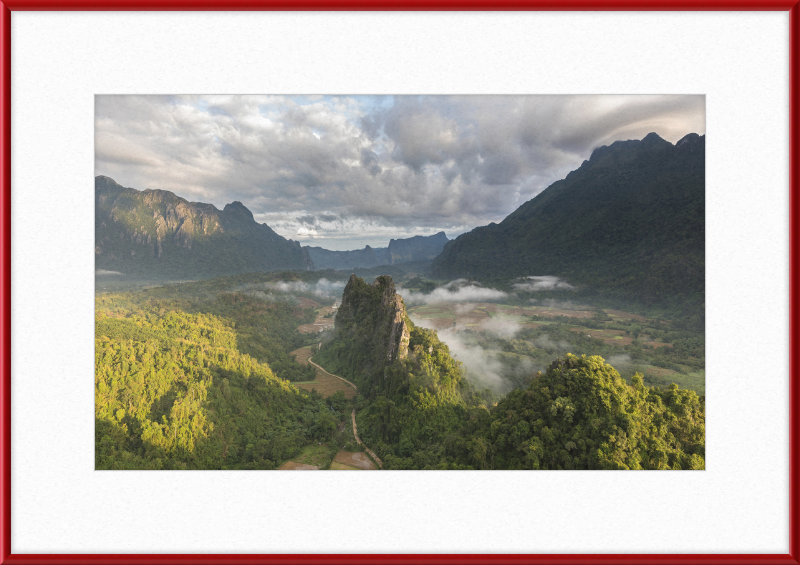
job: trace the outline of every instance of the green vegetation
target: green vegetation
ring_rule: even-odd
[[[380,277],[372,286],[353,276],[345,291],[333,336],[314,358],[330,371],[354,381],[360,389],[356,402],[358,426],[363,440],[383,459],[385,469],[487,469],[494,468],[579,469],[670,468],[695,469],[704,467],[704,400],[694,392],[671,386],[667,390],[645,386],[640,374],[632,375],[630,385],[600,357],[578,357],[568,354],[560,358],[544,373],[528,379],[524,389],[516,389],[496,404],[492,392],[476,390],[464,377],[463,367],[451,357],[448,347],[431,331],[416,326],[410,321],[389,277]],[[409,335],[406,355],[392,345],[403,341],[388,329],[395,328],[400,318]],[[526,339],[509,342],[532,356],[553,358],[545,346],[532,351]],[[520,354],[508,354],[503,357],[518,358]]]
[[[361,451],[353,439],[349,413],[355,408],[360,437],[382,460],[384,469],[695,469],[704,467],[704,397],[670,383],[679,381],[703,393],[704,341],[701,332],[678,328],[656,316],[638,321],[603,311],[588,319],[559,316],[542,320],[548,324],[521,328],[509,339],[475,329],[459,334],[497,357],[512,376],[515,388],[502,399],[487,389],[477,389],[436,333],[412,323],[390,277],[381,276],[371,285],[354,276],[347,285],[332,331],[325,332],[322,348],[314,352],[315,362],[358,385],[358,397],[349,401],[341,390],[328,397],[298,389],[292,384],[314,380],[315,368],[297,363],[288,353],[317,342],[318,336],[298,333],[297,327],[312,322],[320,308],[335,301],[311,292],[318,274],[286,272],[241,275],[96,297],[96,469],[274,469],[290,461],[329,469],[338,450]],[[473,308],[481,312],[499,310],[501,318],[515,318],[512,304]],[[452,305],[420,307],[430,317],[451,316]],[[597,356],[574,353],[600,353],[607,360],[622,352],[629,358],[616,369]],[[622,333],[630,345],[588,336]],[[548,369],[533,375],[530,363]],[[651,347],[653,340],[673,347]]]
[[[385,468],[418,468],[448,466],[444,453],[444,438],[459,428],[469,410],[490,405],[491,393],[480,394],[463,378],[459,364],[452,359],[447,348],[432,331],[417,327],[407,318],[402,300],[395,294],[393,282],[389,277],[379,277],[372,286],[354,276],[349,282],[336,318],[335,339],[324,344],[314,359],[331,372],[349,379],[358,386],[359,394],[356,403],[358,428],[363,440],[383,459]],[[407,335],[407,347],[402,346]]]
[[[650,334],[638,333],[639,337],[657,338],[662,342],[673,346],[653,347],[636,339],[626,345],[621,345],[622,341],[639,331],[633,328],[646,329],[646,324],[634,324],[628,327],[625,323],[609,322],[604,327],[629,332],[624,336],[614,336],[610,343],[600,338],[603,334],[585,325],[589,319],[567,318],[557,318],[542,326],[521,329],[511,338],[505,338],[492,333],[479,331],[475,326],[460,333],[461,340],[467,344],[481,347],[487,351],[501,353],[516,353],[532,363],[536,370],[542,370],[556,356],[569,352],[574,354],[592,356],[597,355],[614,360],[614,366],[628,382],[636,372],[642,373],[645,384],[664,388],[673,383],[693,390],[701,395],[705,394],[704,372],[705,362],[704,336],[701,332],[674,329],[648,330]],[[505,356],[497,356],[498,360],[507,368],[504,374],[517,388],[527,386],[528,376],[535,371],[522,372],[515,370],[515,366],[520,365],[521,360],[512,360]],[[572,331],[578,328],[584,331]]]
[[[95,379],[96,469],[271,469],[299,453],[305,445],[335,440],[342,423],[350,419],[339,399],[330,400],[296,389],[287,380],[307,380],[314,375],[314,367],[298,365],[287,354],[305,341],[293,328],[315,317],[313,308],[302,309],[293,301],[269,302],[237,291],[210,293],[210,289],[238,287],[238,281],[234,278],[187,285],[167,286],[124,295],[99,295],[96,300],[96,366]]]
[[[644,386],[640,375],[634,375],[630,386],[600,357],[577,357],[569,354],[554,362],[547,371],[536,378],[526,390],[516,390],[500,401],[490,414],[467,426],[466,431],[453,445],[452,450],[479,468],[516,469],[703,469],[705,450],[705,403],[692,391],[680,390],[675,384],[666,390]]]

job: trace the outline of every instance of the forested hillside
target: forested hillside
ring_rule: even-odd
[[[289,381],[309,380],[314,368],[296,363],[287,353],[305,343],[295,326],[314,319],[313,309],[292,295],[282,300],[269,300],[250,290],[256,285],[266,286],[296,275],[256,275],[160,288],[120,295],[99,295],[96,300],[95,383],[96,469],[272,469],[314,441],[330,441],[348,415],[331,411],[331,404],[320,396],[296,389]]]
[[[478,468],[515,469],[703,469],[705,452],[705,403],[695,393],[672,385],[667,390],[643,385],[641,375],[636,374],[629,385],[600,357],[578,357],[569,354],[553,362],[549,369],[537,376],[526,390],[513,390],[476,423],[468,424],[458,446],[462,458],[467,457]]]
[[[640,141],[621,141],[595,149],[589,160],[516,210],[500,223],[477,228],[448,243],[433,263],[432,273],[439,278],[475,277],[488,278],[537,275],[555,275],[631,302],[685,304],[698,308],[704,303],[705,203],[705,137],[690,133],[674,145],[651,133]]]

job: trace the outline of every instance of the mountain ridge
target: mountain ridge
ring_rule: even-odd
[[[367,268],[382,265],[392,265],[436,258],[449,240],[443,230],[430,236],[417,235],[410,238],[391,239],[387,248],[374,248],[368,245],[362,250],[334,251],[318,247],[306,246],[316,269],[334,268],[338,269],[359,268]]]
[[[556,275],[580,283],[614,291],[629,299],[654,302],[680,296],[682,300],[704,300],[704,177],[705,137],[690,133],[674,145],[652,133],[641,140],[617,141],[610,145],[596,148],[582,165],[519,207],[498,224],[479,227],[449,242],[433,261],[431,273],[439,278]]]
[[[215,276],[248,272],[290,269],[309,270],[313,265],[308,254],[297,242],[283,238],[267,225],[255,222],[252,213],[240,202],[229,203],[221,211],[211,204],[191,202],[169,191],[124,187],[109,177],[101,175],[95,178],[95,263],[98,270],[120,271],[127,275],[181,277]]]

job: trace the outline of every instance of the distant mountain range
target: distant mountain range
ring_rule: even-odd
[[[390,265],[432,259],[440,253],[449,240],[443,231],[431,236],[416,236],[404,239],[391,239],[388,248],[373,248],[368,245],[363,250],[341,251],[332,251],[317,247],[305,247],[308,251],[315,269],[324,269],[328,268],[345,269],[357,267],[366,268],[382,265]]]
[[[318,247],[302,247],[298,242],[281,237],[267,225],[256,223],[252,213],[240,202],[232,202],[220,210],[210,204],[190,202],[166,190],[138,190],[121,186],[108,176],[98,176],[95,180],[95,264],[98,271],[119,272],[128,276],[147,278],[205,278],[251,272],[283,270],[340,269],[364,268],[431,259],[438,255],[448,240],[443,231],[433,235],[391,240],[388,247],[350,251],[331,251]]]
[[[96,201],[95,206],[95,263],[98,270],[117,271],[134,276],[187,278],[220,276],[248,272],[279,270],[308,270],[313,266],[307,251],[297,242],[283,238],[266,225],[257,223],[252,214],[241,202],[232,202],[220,210],[210,204],[190,202],[168,191],[158,190],[138,190],[121,186],[108,176],[98,176],[95,180]]]
[[[146,277],[203,278],[257,271],[366,268],[432,259],[431,275],[440,279],[471,277],[486,279],[536,275],[553,275],[628,299],[646,302],[669,300],[700,304],[704,302],[705,274],[705,137],[691,133],[673,145],[652,132],[641,140],[620,141],[595,149],[589,160],[506,217],[501,223],[480,227],[449,241],[443,231],[434,235],[391,240],[388,247],[336,252],[317,247],[303,247],[297,242],[283,238],[265,224],[256,223],[251,212],[240,201],[227,204],[222,211],[210,204],[192,203],[168,191],[125,188],[106,176],[96,177],[96,269]]]
[[[516,210],[500,223],[477,228],[449,242],[431,266],[432,274],[439,278],[476,277],[485,278],[536,275],[554,275],[632,299],[647,302],[668,298],[696,302],[704,300],[705,212],[705,137],[690,133],[673,145],[653,132],[641,140],[620,141],[595,149],[589,160]]]

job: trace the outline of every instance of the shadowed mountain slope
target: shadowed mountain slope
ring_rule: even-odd
[[[669,300],[702,302],[704,294],[705,137],[690,133],[673,145],[652,132],[640,141],[621,141],[595,149],[589,160],[516,210],[500,223],[477,228],[448,243],[432,264],[432,273],[440,278],[555,275],[630,299],[646,302]]]

